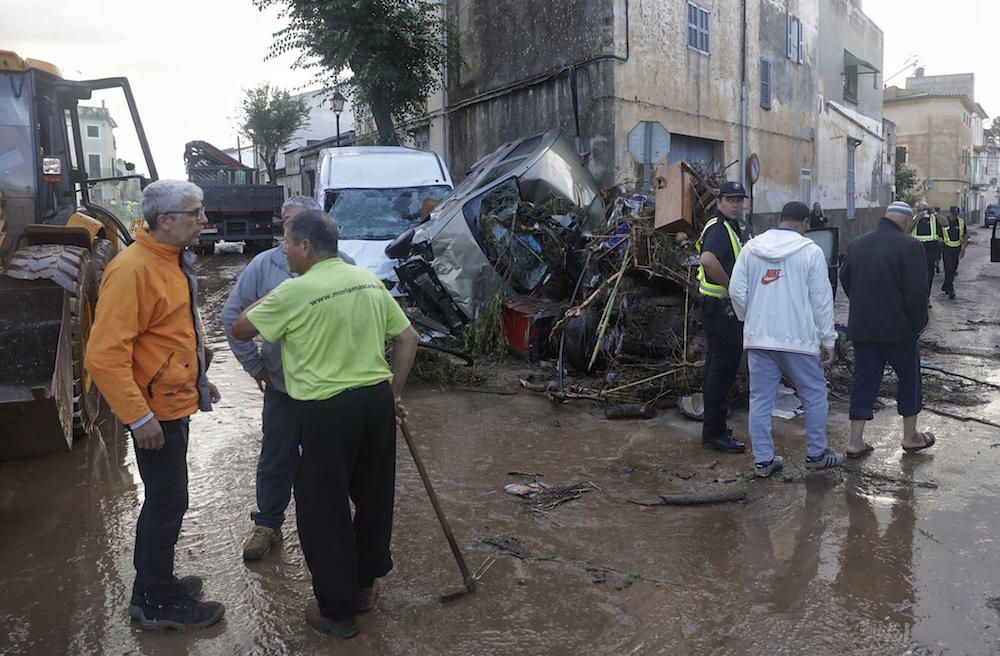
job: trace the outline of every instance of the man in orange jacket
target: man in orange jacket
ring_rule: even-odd
[[[145,498],[137,525],[134,558],[136,577],[128,613],[145,629],[198,629],[217,623],[225,612],[221,603],[195,601],[203,581],[194,575],[178,579],[174,574],[174,549],[188,504],[187,452],[189,416],[200,410],[211,411],[211,403],[220,400],[218,390],[208,382],[202,328],[197,312],[197,285],[193,265],[194,255],[184,248],[196,245],[206,220],[200,187],[185,181],[163,180],[150,184],[143,192],[142,211],[147,224],[136,236],[136,241],[111,261],[104,273],[94,322],[86,349],[85,366],[118,419],[129,427],[133,436],[138,469],[145,487]]]

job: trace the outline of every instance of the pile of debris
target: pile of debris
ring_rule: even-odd
[[[637,193],[620,186],[601,191],[568,142],[554,132],[509,143],[477,164],[459,188],[392,255],[401,261],[396,270],[409,303],[408,313],[424,334],[478,354],[509,350],[533,360],[555,360],[556,380],[541,385],[555,399],[592,398],[612,404],[631,403],[649,405],[666,397],[687,394],[699,387],[705,348],[697,300],[697,254],[694,243],[705,221],[714,215],[718,188],[725,179],[725,169],[708,169],[682,162],[658,168],[654,193]],[[566,382],[567,371],[575,372],[574,384]]]

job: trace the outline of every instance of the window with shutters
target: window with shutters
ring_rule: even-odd
[[[844,70],[844,84],[843,95],[845,100],[856,104],[858,101],[858,65],[845,65]]]
[[[86,125],[86,136],[89,138],[100,138],[100,126],[96,125]]]
[[[905,146],[897,146],[895,150],[896,160],[896,164],[906,164],[907,162],[908,148]]]
[[[771,109],[771,62],[765,59],[761,59],[760,64],[760,106],[765,109]]]
[[[789,13],[786,18],[786,56],[794,62],[803,63],[803,53],[802,40],[803,32],[801,20]]]
[[[688,47],[704,54],[710,54],[710,43],[709,12],[704,8],[690,1],[687,4],[687,43]]]

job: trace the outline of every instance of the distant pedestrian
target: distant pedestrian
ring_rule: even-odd
[[[703,324],[707,339],[707,348],[703,389],[704,405],[702,444],[705,449],[734,453],[744,453],[745,444],[733,438],[732,432],[727,426],[728,400],[743,353],[743,324],[736,316],[729,298],[730,275],[740,252],[742,239],[739,224],[746,194],[743,185],[737,182],[724,182],[720,189],[716,215],[707,222],[696,245],[700,255],[700,266],[698,271],[699,291],[703,301]]]
[[[825,254],[817,244],[804,236],[811,219],[808,207],[800,202],[791,202],[782,207],[778,226],[749,241],[740,253],[733,270],[729,291],[737,317],[745,322],[743,344],[748,354],[750,378],[750,404],[749,427],[757,477],[766,477],[783,466],[783,457],[775,455],[770,425],[776,394],[783,375],[791,380],[803,404],[808,443],[805,465],[808,470],[822,470],[842,465],[846,456],[829,451],[826,430],[828,408],[827,389],[823,366],[832,363],[837,335],[834,326],[833,300]]]
[[[823,211],[819,202],[814,202],[811,210],[809,214],[810,227],[815,228],[819,228],[826,227],[828,220]]]
[[[145,629],[198,629],[217,623],[225,613],[222,604],[194,600],[204,584],[199,576],[174,576],[175,547],[188,504],[188,480],[187,461],[189,417],[199,410],[208,411],[219,398],[218,390],[208,381],[204,337],[196,306],[197,280],[193,267],[194,255],[185,248],[197,246],[202,228],[207,224],[200,187],[181,180],[160,180],[145,187],[141,209],[147,225],[136,234],[136,241],[112,260],[105,271],[86,353],[86,368],[119,420],[131,429],[137,465],[144,487],[142,507],[137,524],[133,563],[137,571],[128,612]]]
[[[253,377],[264,396],[262,418],[261,448],[256,470],[256,511],[249,513],[253,525],[243,547],[243,560],[252,561],[262,558],[281,537],[281,529],[290,500],[299,458],[297,437],[295,431],[295,401],[287,394],[282,368],[280,344],[264,341],[260,347],[253,341],[236,340],[232,334],[232,324],[245,309],[268,294],[282,282],[297,275],[291,272],[283,246],[278,246],[256,255],[241,274],[227,300],[222,313],[222,322],[230,348],[244,369]],[[321,209],[317,201],[308,197],[296,196],[285,202],[282,209],[282,219],[285,223],[301,212]],[[339,258],[350,265],[355,261],[342,253]]]
[[[851,434],[847,449],[848,457],[861,457],[874,449],[863,441],[865,422],[873,418],[873,409],[881,386],[885,364],[890,364],[897,375],[897,411],[903,418],[902,450],[912,453],[935,445],[933,434],[917,432],[917,419],[922,406],[922,391],[918,337],[928,323],[927,259],[922,245],[908,235],[913,216],[910,206],[902,202],[895,202],[888,207],[886,215],[876,229],[850,242],[840,275],[841,283],[850,300],[848,335],[854,350],[854,372],[850,406]]]
[[[420,339],[398,304],[378,278],[366,270],[344,264],[338,256],[338,229],[331,217],[319,211],[304,211],[285,223],[285,250],[291,270],[300,276],[285,281],[233,321],[232,335],[244,341],[259,334],[268,341],[281,343],[284,379],[289,395],[296,401],[297,433],[302,452],[294,486],[298,530],[304,556],[311,573],[316,600],[307,605],[305,618],[310,625],[345,639],[359,633],[356,615],[371,609],[375,596],[375,581],[393,568],[390,552],[395,475],[395,432],[397,417],[405,417],[401,395]],[[385,341],[393,342],[392,369],[385,361]],[[356,509],[352,520],[351,501]]]
[[[954,283],[960,259],[964,257],[967,245],[968,238],[965,221],[959,215],[960,207],[952,206],[949,211],[948,222],[942,231],[943,247],[942,251],[945,279],[941,289],[951,299],[955,299],[955,292]]]
[[[916,215],[913,221],[912,236],[920,242],[923,248],[927,267],[927,281],[928,289],[933,289],[933,282],[937,265],[937,261],[941,254],[940,245],[941,232],[938,216],[927,203],[921,202],[916,205]]]

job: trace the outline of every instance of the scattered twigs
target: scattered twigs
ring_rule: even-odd
[[[970,422],[977,423],[991,427],[1000,428],[1000,424],[991,421],[986,419],[964,415],[960,415],[945,411],[936,409],[925,405],[922,410],[938,415],[964,422]]]
[[[602,394],[606,395],[611,394],[633,387],[647,383],[676,373],[686,368],[682,366],[650,376],[646,378],[621,385],[617,387],[606,390],[602,390]]]
[[[621,266],[618,277],[612,290],[602,316],[599,326],[598,338],[596,343],[588,366],[588,370],[592,369],[596,361],[608,327],[614,307],[615,301],[625,269],[628,265],[629,246],[626,246],[626,251],[623,257]]]
[[[1000,384],[985,381],[961,374],[936,367],[921,365],[921,370],[932,371],[945,375],[974,382],[974,383],[995,389],[1000,389]]]

